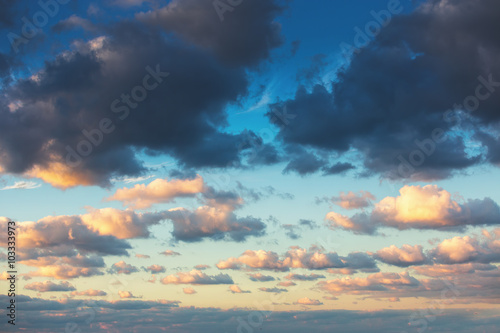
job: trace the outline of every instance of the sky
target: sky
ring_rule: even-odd
[[[18,1],[0,0],[0,302],[2,310],[1,331],[50,332],[367,332],[497,332],[500,321],[500,195],[496,180],[500,175],[500,40],[498,36],[500,5],[496,0],[398,0],[313,1],[299,0],[64,0]],[[15,297],[10,295],[8,228],[15,221]],[[15,326],[9,323],[6,308],[14,298],[16,306]]]

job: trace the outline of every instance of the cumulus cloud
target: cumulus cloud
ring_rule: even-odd
[[[19,248],[18,255],[21,260],[35,259],[39,257],[53,256],[60,257],[73,257],[79,254],[120,255],[128,255],[128,251],[131,247],[129,243],[112,235],[102,235],[88,227],[83,221],[81,216],[49,216],[34,222],[19,222],[17,225],[17,241]],[[6,221],[0,221],[0,225],[5,226],[0,232],[0,234],[5,236],[6,230]],[[0,242],[1,245],[5,246],[6,236]]]
[[[146,185],[142,184],[138,184],[131,188],[126,188],[126,187],[119,189],[111,196],[107,200],[112,201],[114,200],[123,202],[124,205],[136,209],[141,209],[148,208],[157,203],[168,203],[179,197],[192,197],[199,193],[203,192],[205,185],[202,177],[198,175],[196,178],[183,180],[177,179],[170,180],[164,179],[157,179]]]
[[[180,256],[181,254],[172,250],[166,250],[162,252],[159,254],[166,256]]]
[[[416,265],[420,265],[426,262],[427,259],[423,252],[423,248],[419,245],[412,246],[404,244],[400,249],[394,245],[382,249],[376,252],[375,257],[379,260],[385,263],[401,267],[404,267]]]
[[[114,263],[108,271],[109,273],[114,274],[124,274],[128,275],[139,271],[139,269],[131,264],[127,264],[124,260]]]
[[[234,294],[237,293],[239,294],[244,293],[252,293],[249,291],[245,291],[241,289],[238,285],[231,285],[229,288],[230,292]]]
[[[145,270],[150,272],[154,274],[160,273],[164,273],[166,270],[167,269],[163,266],[154,264],[154,265],[149,266],[145,268]]]
[[[500,229],[496,229],[496,234],[489,237],[473,237],[469,236],[459,237],[454,237],[450,239],[446,239],[435,248],[430,251],[430,255],[436,262],[446,264],[456,264],[472,262],[484,263],[487,264],[500,262]]]
[[[272,276],[266,275],[264,275],[261,273],[255,273],[251,274],[248,274],[249,277],[251,281],[255,281],[264,282],[273,281],[276,279]]]
[[[118,291],[119,297],[122,299],[137,298],[139,297],[134,296],[130,291]]]
[[[89,213],[81,215],[82,222],[91,229],[101,235],[112,235],[120,239],[141,238],[149,237],[149,227],[156,224],[165,219],[164,215],[161,213],[139,213],[129,210],[120,210],[112,208],[105,208],[101,209],[90,209]]]
[[[371,205],[371,201],[375,199],[374,195],[367,191],[360,191],[359,193],[355,193],[350,191],[346,193],[344,192],[340,192],[339,196],[331,198],[332,202],[337,205],[345,209],[356,209],[363,208],[367,207]]]
[[[274,287],[272,288],[263,287],[259,288],[259,290],[264,292],[271,293],[280,294],[278,293],[288,292],[288,290],[286,289]]]
[[[135,257],[141,259],[148,259],[151,257],[148,255],[140,254],[136,254]]]
[[[260,250],[255,251],[251,250],[247,250],[238,258],[232,257],[226,260],[222,260],[216,265],[220,269],[240,269],[244,267],[280,271],[287,271],[291,268],[322,269],[333,268],[343,268],[350,267],[354,269],[376,269],[376,265],[373,259],[368,254],[357,252],[351,253],[344,257],[339,256],[338,254],[333,252],[325,253],[319,250],[311,251],[297,247],[293,247],[280,257],[276,252]]]
[[[318,287],[322,290],[336,295],[343,294],[373,294],[379,292],[387,292],[405,290],[415,290],[420,286],[420,282],[411,276],[407,272],[397,273],[381,273],[383,272],[369,275],[365,278],[345,278],[323,281],[318,282]]]
[[[172,209],[165,213],[166,217],[173,221],[174,228],[172,234],[175,239],[190,242],[196,242],[206,238],[217,240],[231,239],[240,242],[251,236],[259,237],[265,235],[266,224],[259,219],[251,216],[243,217],[238,217],[232,212],[238,207],[233,204],[213,204],[199,207],[192,211],[182,208],[178,208]]]
[[[166,284],[183,284],[204,285],[227,284],[232,284],[234,283],[232,279],[229,275],[225,274],[221,274],[210,276],[198,270],[193,270],[187,273],[183,272],[179,272],[173,275],[167,276],[161,280],[161,283]]]
[[[318,305],[323,305],[323,303],[318,300],[314,299],[311,299],[307,297],[303,297],[305,298],[298,299],[294,304],[307,305],[317,306]]]
[[[77,289],[67,281],[62,281],[59,283],[55,283],[51,281],[47,281],[43,282],[35,282],[25,285],[24,288],[28,290],[32,290],[40,292],[62,292],[73,291]]]
[[[285,275],[285,279],[291,280],[304,281],[315,281],[319,279],[326,278],[324,277],[326,276],[313,273],[309,275],[306,275],[300,274],[291,273],[286,276]]]
[[[89,297],[98,296],[106,296],[107,294],[105,291],[92,289],[87,289],[89,290],[81,291],[75,291],[71,292],[71,296],[91,296]]]
[[[283,282],[279,282],[278,285],[279,286],[285,287],[289,287],[297,285],[295,282],[291,281],[281,281]]]
[[[184,295],[185,294],[195,294],[197,293],[196,290],[192,289],[194,288],[188,287],[187,288],[183,288]]]
[[[401,229],[448,229],[452,228],[462,229],[468,226],[493,225],[500,223],[500,207],[491,198],[477,199],[470,199],[462,204],[452,199],[452,194],[436,185],[416,186],[406,185],[399,190],[400,195],[396,197],[387,197],[376,203],[374,208],[369,214],[359,213],[351,217],[344,216],[335,212],[331,212],[326,215],[326,219],[330,221],[331,228],[338,228],[355,232],[369,234],[375,233],[378,227],[384,226]]]

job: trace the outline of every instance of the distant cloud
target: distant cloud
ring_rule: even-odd
[[[130,291],[118,291],[119,297],[122,299],[139,298],[139,297],[134,296]]]
[[[280,257],[276,252],[260,250],[256,251],[251,250],[247,250],[238,258],[232,257],[226,260],[222,260],[216,265],[220,269],[241,269],[244,267],[280,271],[287,271],[291,268],[320,269],[335,268],[372,269],[376,269],[376,265],[373,259],[368,254],[357,252],[351,253],[344,257],[339,256],[337,253],[333,252],[326,253],[320,250],[310,251],[297,247],[293,247]]]
[[[234,283],[232,279],[229,275],[225,274],[221,274],[210,276],[198,270],[193,270],[187,273],[181,272],[175,273],[177,274],[167,276],[161,280],[161,283],[166,284],[182,284],[205,285],[228,284],[232,284]]]
[[[157,203],[167,203],[172,201],[176,198],[183,197],[192,197],[204,191],[204,182],[202,176],[197,176],[196,178],[183,180],[175,179],[171,180],[163,179],[157,179],[146,185],[142,184],[138,184],[131,188],[122,188],[117,190],[111,197],[107,198],[108,201],[122,201],[124,205],[136,209],[141,209],[148,208]]]
[[[139,271],[140,270],[136,267],[132,265],[128,264],[124,261],[123,260],[116,263],[114,263],[108,271],[109,273],[114,274],[124,274],[128,275]]]
[[[12,185],[3,187],[0,190],[23,189],[33,189],[41,187],[41,184],[35,183],[37,182],[27,181],[19,181],[17,182],[16,182]]]
[[[193,288],[189,287],[185,288],[183,288],[183,290],[184,294],[188,294],[188,295],[192,294],[196,294],[197,293]]]
[[[288,290],[286,289],[274,287],[272,288],[262,287],[258,290],[269,293],[273,293],[280,294],[278,293],[288,292]]]
[[[181,254],[172,250],[166,250],[162,252],[159,254],[166,256],[180,256]]]
[[[359,213],[349,217],[333,212],[327,214],[326,219],[330,221],[330,228],[349,230],[359,234],[374,234],[379,227],[390,227],[402,230],[407,229],[426,229],[447,230],[451,228],[462,229],[467,226],[490,225],[500,224],[500,206],[489,198],[469,200],[461,204],[452,199],[452,194],[435,185],[417,186],[406,185],[400,189],[399,197],[387,197],[376,203],[371,213]]]
[[[238,293],[238,294],[245,293],[252,293],[249,291],[243,291],[239,286],[235,285],[231,285],[229,288],[229,289],[233,294]]]
[[[166,269],[164,266],[154,264],[154,265],[149,266],[145,268],[145,270],[150,272],[154,274],[163,273],[167,270]]]
[[[107,293],[101,290],[89,289],[88,290],[82,291],[75,291],[71,292],[71,296],[106,296],[107,294]]]
[[[264,275],[260,273],[255,273],[253,274],[248,274],[250,280],[255,281],[264,282],[273,281],[276,279],[272,276],[266,275]]]
[[[53,281],[46,281],[44,282],[35,282],[25,285],[25,287],[24,288],[28,290],[32,290],[40,292],[62,292],[73,291],[77,289],[67,281],[61,281],[61,282],[57,284],[52,282]]]
[[[307,297],[303,297],[305,298],[298,299],[294,304],[307,305],[314,306],[323,305],[323,303],[318,300],[315,299],[311,299]]]

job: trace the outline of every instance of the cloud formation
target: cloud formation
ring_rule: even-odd
[[[336,252],[325,253],[319,250],[311,251],[297,247],[293,247],[280,257],[277,253],[271,251],[259,250],[255,251],[251,250],[247,250],[238,258],[232,257],[226,260],[222,260],[216,265],[220,269],[241,269],[245,267],[257,269],[280,271],[287,271],[291,268],[320,269],[335,268],[342,268],[365,269],[369,270],[376,269],[375,261],[368,254],[357,252],[351,253],[344,257],[339,256]]]
[[[491,32],[499,29],[495,15],[500,13],[500,5],[493,0],[478,1],[471,5],[470,1],[431,0],[420,2],[418,8],[406,15],[394,16],[373,39],[366,37],[366,45],[357,45],[349,63],[336,73],[336,79],[328,84],[318,84],[308,90],[301,85],[293,97],[270,107],[284,108],[301,120],[280,128],[279,137],[288,150],[311,149],[301,165],[308,163],[309,169],[289,166],[301,160],[289,153],[290,163],[285,170],[294,170],[301,175],[318,171],[341,161],[316,157],[314,150],[319,154],[329,152],[331,156],[347,157],[352,150],[359,154],[364,175],[378,174],[385,178],[425,180],[443,179],[472,166],[487,163],[497,166],[500,159],[498,138],[485,128],[498,126],[499,116],[495,111],[500,102],[500,94],[498,94],[500,65],[494,61],[500,54],[500,43]],[[469,133],[480,148],[470,153]],[[468,126],[469,135],[464,132],[466,120],[483,126]],[[341,46],[347,54],[352,53],[352,47]],[[268,115],[270,121],[273,116],[270,111]],[[460,39],[460,43],[450,42]]]
[[[201,271],[197,270],[193,270],[187,273],[181,272],[167,276],[161,279],[161,283],[166,284],[182,284],[205,285],[228,284],[234,284],[233,280],[229,275],[225,274],[220,274],[212,276],[206,274]]]
[[[55,283],[51,281],[47,281],[43,282],[36,282],[30,283],[24,286],[24,289],[37,291],[40,292],[62,292],[73,291],[77,289],[67,281],[62,281],[59,283]]]
[[[179,197],[192,197],[199,193],[203,192],[204,188],[204,182],[202,176],[197,176],[196,178],[183,180],[177,179],[170,180],[164,179],[156,179],[147,185],[142,184],[138,184],[131,188],[123,188],[119,189],[110,197],[106,200],[113,201],[122,201],[125,206],[128,206],[134,209],[141,209],[148,208],[157,203],[168,203]]]
[[[414,186],[406,185],[399,190],[400,195],[396,197],[387,197],[376,203],[373,210],[369,213],[358,213],[351,217],[345,216],[332,211],[326,215],[326,219],[330,221],[331,228],[349,230],[359,234],[374,234],[378,228],[383,226],[401,229],[435,229],[440,230],[463,229],[467,226],[476,226],[495,225],[500,223],[500,207],[491,198],[477,199],[470,199],[462,204],[452,199],[452,194],[436,185]]]

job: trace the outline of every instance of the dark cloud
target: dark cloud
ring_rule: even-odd
[[[16,1],[10,0],[0,0],[0,9],[1,7],[0,16],[0,29],[2,28],[11,27],[14,23],[14,8],[16,4]]]
[[[114,302],[70,299],[66,301],[47,300],[19,295],[16,299],[27,314],[24,320],[15,323],[22,329],[44,333],[64,331],[69,321],[73,322],[82,330],[93,333],[102,331],[101,326],[88,324],[98,318],[99,322],[108,324],[109,328],[124,332],[135,330],[147,333],[154,333],[164,328],[174,333],[203,331],[209,333],[238,330],[245,331],[252,328],[249,315],[256,312],[242,309],[223,310],[212,308],[207,309],[188,307],[179,309],[179,302],[165,301],[145,301],[139,300]],[[494,332],[500,324],[500,319],[494,317],[486,310],[445,310],[441,315],[433,317],[429,322],[424,315],[416,318],[414,310],[349,311],[343,310],[328,310],[326,311],[303,311],[273,312],[263,325],[271,333],[277,333],[285,331],[292,333],[300,333],[305,331],[324,332],[338,331],[343,332],[364,333],[368,325],[372,333],[400,332],[402,327],[408,327],[409,317],[416,329],[433,328],[462,333],[474,331],[483,332]],[[10,299],[5,295],[0,295],[0,300],[3,304]],[[83,306],[90,307],[91,312],[76,310]],[[8,325],[5,320],[0,327],[6,330]],[[54,316],[55,312],[63,316]],[[115,311],[119,309],[126,311]]]
[[[483,162],[486,156],[493,164],[496,159],[497,142],[476,137],[479,143],[492,149],[486,154],[477,149],[471,153],[466,144],[467,139],[461,135],[452,135],[448,133],[458,123],[457,114],[448,110],[453,109],[454,104],[472,105],[478,93],[489,97],[479,101],[479,108],[469,114],[472,121],[484,125],[497,126],[500,119],[497,109],[500,102],[499,84],[500,78],[500,65],[496,60],[500,54],[500,43],[493,32],[500,28],[497,17],[500,13],[500,4],[493,0],[480,1],[473,4],[465,0],[454,1],[432,0],[423,4],[410,15],[393,17],[391,23],[381,30],[374,40],[354,54],[350,63],[339,71],[338,78],[330,87],[316,86],[309,91],[302,87],[298,89],[294,98],[280,103],[276,106],[285,107],[300,120],[280,129],[279,136],[287,146],[311,147],[332,152],[333,157],[355,148],[362,156],[362,163],[365,169],[364,175],[379,174],[389,178],[439,179],[448,177],[454,172]],[[327,161],[315,157],[310,153],[301,160],[292,155],[285,171],[294,171],[302,175],[314,172],[324,165],[328,172]],[[442,130],[449,134],[445,140],[439,140]]]
[[[342,174],[348,171],[348,170],[355,169],[354,165],[350,163],[341,162],[337,162],[330,166],[326,166],[322,168],[323,174],[326,175],[331,175]]]
[[[260,61],[269,57],[270,50],[282,44],[281,27],[274,19],[284,10],[287,1],[271,0],[262,0],[244,1],[232,10],[225,13],[222,23],[217,13],[212,0],[174,0],[165,7],[145,13],[137,14],[138,19],[149,24],[159,26],[167,31],[176,33],[196,44],[211,51],[219,58],[236,66],[246,65],[256,65]],[[186,22],[196,22],[196,24],[186,24]]]
[[[136,177],[147,170],[136,154],[142,151],[150,155],[166,154],[175,157],[181,166],[190,168],[241,166],[243,155],[252,164],[272,164],[279,160],[276,150],[250,131],[234,134],[224,133],[223,128],[227,125],[225,107],[247,94],[248,82],[246,69],[268,57],[270,49],[279,45],[279,26],[272,21],[281,11],[281,6],[272,1],[245,2],[225,23],[220,23],[211,1],[183,1],[175,9],[175,16],[170,16],[171,3],[164,11],[144,13],[140,18],[146,22],[154,16],[154,23],[170,25],[162,28],[131,21],[119,22],[104,29],[104,37],[76,44],[76,49],[49,61],[35,76],[19,80],[5,91],[6,95],[0,98],[0,115],[3,120],[0,126],[0,164],[5,172],[32,175],[63,188],[79,185],[109,185],[109,178],[127,175]],[[147,86],[155,86],[144,100],[134,98],[134,88],[139,87],[135,96],[139,96],[145,81]],[[102,119],[108,119],[109,134],[100,130]],[[91,144],[83,130],[92,133],[95,144]],[[180,35],[181,39],[164,33],[165,29]],[[17,103],[16,111],[12,113],[9,107],[13,102]],[[259,150],[254,160],[248,150]],[[159,18],[159,12],[168,14],[166,18]],[[203,22],[196,14],[205,13]],[[88,157],[79,152],[90,150]],[[185,24],[196,20],[200,25]],[[189,43],[200,43],[201,48]]]

